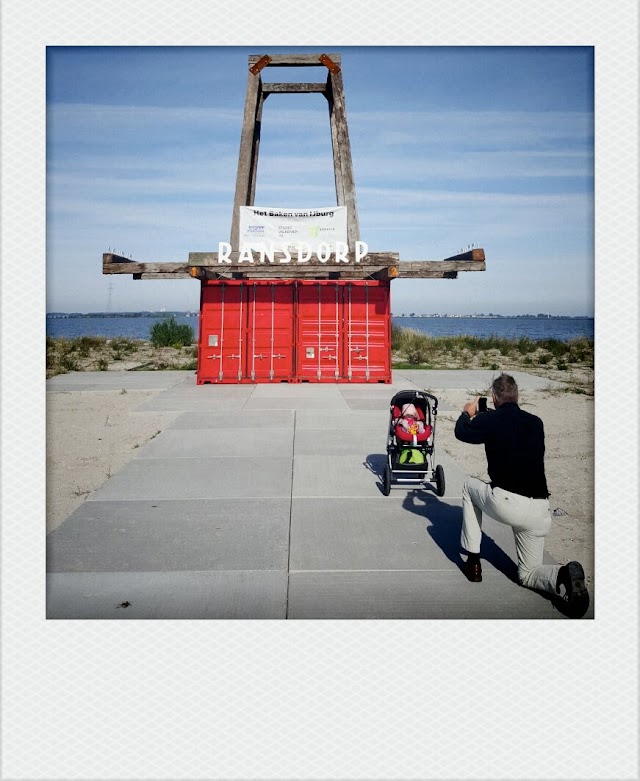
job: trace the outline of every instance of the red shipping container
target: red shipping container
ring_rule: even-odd
[[[390,282],[359,282],[347,283],[345,290],[344,310],[345,316],[344,344],[346,377],[349,381],[360,382],[391,382],[391,343]]]
[[[311,282],[298,282],[297,343],[296,375],[301,381],[337,382],[391,382],[390,345],[391,336],[390,324],[389,283],[373,281],[315,281]]]
[[[294,289],[290,282],[248,281],[202,281],[201,296],[197,383],[226,383],[288,381],[293,380],[293,359],[294,339],[292,314]]]
[[[389,282],[372,281],[340,281],[259,280],[216,281],[202,281],[197,383],[296,382],[391,382]]]

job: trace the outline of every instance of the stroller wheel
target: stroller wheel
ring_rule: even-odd
[[[443,468],[441,465],[437,465],[435,470],[436,490],[437,495],[441,497],[445,495],[445,476]]]
[[[382,492],[385,496],[389,496],[391,488],[391,470],[388,464],[385,467],[383,478],[383,483]]]

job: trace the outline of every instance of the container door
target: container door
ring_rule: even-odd
[[[298,380],[334,382],[339,379],[341,370],[340,351],[340,340],[341,322],[340,287],[337,282],[325,283],[298,283],[297,374]]]
[[[216,283],[212,285],[203,285],[201,299],[201,326],[198,377],[198,381],[225,382],[229,383],[241,381],[245,376],[244,364],[246,359],[245,334],[246,306],[246,292],[243,284]]]
[[[355,382],[390,382],[390,336],[389,285],[381,282],[362,282],[346,283],[344,290],[344,302],[345,322],[343,348],[346,379]]]
[[[248,332],[246,356],[247,360],[246,371],[249,378],[257,382],[288,380],[293,377],[293,343],[294,339],[293,318],[293,299],[294,287],[293,283],[277,284],[272,283],[254,283],[248,287]]]

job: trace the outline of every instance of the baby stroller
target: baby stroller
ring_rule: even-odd
[[[424,391],[404,390],[395,394],[390,403],[390,418],[387,443],[387,459],[383,479],[383,495],[389,496],[393,481],[404,484],[414,484],[426,482],[435,483],[437,496],[445,496],[445,477],[442,465],[434,466],[434,443],[438,401],[436,397]]]

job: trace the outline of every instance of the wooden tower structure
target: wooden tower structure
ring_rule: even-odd
[[[131,274],[134,279],[157,279],[196,278],[201,282],[198,382],[391,381],[389,283],[396,278],[456,278],[459,272],[485,270],[485,252],[479,248],[442,260],[400,261],[399,253],[390,251],[370,251],[361,259],[355,254],[360,232],[340,54],[250,55],[248,63],[248,75],[230,239],[231,252],[223,259],[218,252],[191,252],[183,263],[137,262],[110,252],[103,255],[103,274]],[[332,148],[337,206],[346,208],[348,253],[342,258],[312,255],[302,264],[290,263],[278,252],[271,262],[248,263],[240,242],[240,211],[242,206],[254,206],[264,101],[270,96],[284,93],[319,93],[327,99]],[[262,73],[269,67],[325,67],[326,81],[263,83]],[[260,333],[255,322],[271,322],[270,333]],[[305,334],[312,332],[317,344],[311,345]],[[366,331],[357,324],[358,317],[366,322]],[[374,328],[374,312],[382,317]],[[266,365],[259,365],[270,350]]]

